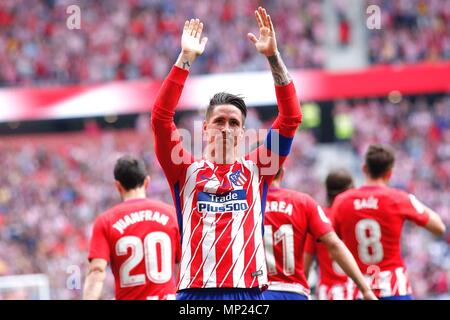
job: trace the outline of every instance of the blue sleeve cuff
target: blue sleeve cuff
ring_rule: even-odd
[[[265,141],[265,144],[268,150],[277,154],[284,157],[288,155],[290,152],[291,147],[292,143],[294,137],[286,137],[278,133],[277,130],[271,129],[270,129]]]

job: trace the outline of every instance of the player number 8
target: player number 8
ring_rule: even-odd
[[[381,241],[381,230],[380,226],[378,222],[372,219],[362,219],[356,224],[355,229],[356,238],[358,243],[358,253],[361,261],[366,264],[375,264],[380,262],[383,258],[384,253],[383,248]]]

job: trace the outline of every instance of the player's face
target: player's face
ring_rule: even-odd
[[[235,147],[239,144],[244,132],[242,112],[235,106],[230,104],[220,105],[215,107],[212,112],[210,118],[205,121],[204,128],[208,143],[222,144],[226,149]]]

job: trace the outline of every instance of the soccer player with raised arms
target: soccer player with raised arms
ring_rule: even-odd
[[[196,159],[182,147],[181,140],[174,122],[175,111],[190,69],[197,57],[204,53],[207,37],[202,38],[203,24],[197,18],[185,22],[181,40],[181,53],[161,87],[153,107],[151,123],[154,135],[156,155],[169,183],[177,212],[182,241],[182,254],[177,299],[262,299],[261,288],[267,284],[267,273],[263,242],[263,218],[266,192],[275,174],[289,153],[292,140],[301,120],[301,111],[295,88],[278,51],[274,28],[270,18],[265,9],[260,7],[254,12],[260,31],[259,38],[249,32],[248,38],[255,46],[257,51],[267,58],[274,80],[279,113],[271,128],[264,144],[252,152],[242,157],[238,157],[238,150],[244,134],[244,124],[247,111],[245,103],[240,97],[227,93],[217,94],[211,99],[202,129],[207,141],[206,151],[201,159]]]

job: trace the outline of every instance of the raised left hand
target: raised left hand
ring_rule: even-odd
[[[275,34],[272,22],[270,17],[264,8],[260,7],[255,12],[256,20],[260,29],[260,35],[258,39],[253,33],[248,33],[247,36],[255,45],[257,51],[263,54],[267,57],[274,56],[277,52],[277,46]]]

